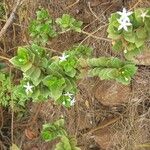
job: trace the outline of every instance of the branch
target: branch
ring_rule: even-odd
[[[0,40],[4,34],[5,34],[9,26],[11,25],[15,18],[15,14],[18,8],[22,3],[24,1],[18,0],[17,1],[14,8],[13,9],[10,15],[10,16],[3,27],[0,32]]]

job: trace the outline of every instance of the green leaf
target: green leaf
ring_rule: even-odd
[[[32,63],[30,62],[26,63],[25,65],[21,66],[21,70],[24,72],[28,71],[32,66]]]
[[[144,42],[146,42],[142,39],[140,39],[136,38],[135,44],[137,48],[139,48],[143,46],[144,46]]]
[[[32,67],[25,72],[24,73],[25,77],[30,77],[33,72],[35,71],[36,67],[32,65]]]
[[[73,88],[74,90],[75,84],[72,79],[66,78],[65,81],[66,82],[66,86],[64,90],[67,91],[71,91]]]
[[[98,76],[99,76],[101,80],[105,80],[108,79],[106,80],[114,79],[118,74],[118,70],[114,68],[113,69],[111,68],[105,68],[100,71]]]
[[[47,10],[42,9],[36,12],[37,18],[37,20],[44,20],[49,18],[49,15]]]
[[[54,27],[53,26],[53,22],[51,18],[49,16],[47,10],[41,9],[43,10],[37,11],[37,18],[35,20],[31,21],[30,25],[29,26],[29,32],[31,37],[33,38],[35,44],[36,43],[37,43],[41,45],[45,45],[48,42],[49,38],[55,37],[57,35]]]
[[[74,18],[71,16],[67,14],[63,14],[61,18],[57,18],[56,21],[57,24],[61,27],[63,31],[68,30],[73,30],[77,32],[81,32],[81,27],[83,23],[84,22],[78,21]]]
[[[123,35],[126,41],[133,43],[135,43],[136,39],[136,34],[133,32],[123,32]]]
[[[75,21],[74,23],[73,21],[72,28],[72,29],[76,31],[77,32],[81,32],[81,30],[82,32],[81,27],[83,23],[82,21]]]
[[[33,52],[34,53],[40,56],[42,56],[44,54],[45,50],[41,47],[36,44],[32,44],[31,47],[31,48]]]
[[[125,48],[129,51],[131,51],[137,48],[135,43],[129,43],[127,47]]]
[[[126,85],[130,84],[131,78],[130,76],[118,76],[116,79],[116,81],[120,82],[122,84]]]
[[[89,57],[87,58],[91,57],[93,49],[90,47],[86,45],[76,45],[78,46],[74,46],[71,50],[70,48],[71,54],[72,52],[74,56],[75,55],[78,59],[78,57],[83,57],[84,58]]]
[[[55,99],[56,100],[60,98],[62,94],[64,87],[65,89],[66,84],[65,83],[65,79],[63,78],[59,78],[55,76],[50,75],[46,77],[43,79],[43,84],[47,86],[51,92],[51,97]]]
[[[81,149],[76,146],[76,142],[72,142],[77,140],[75,138],[71,138],[66,136],[62,136],[61,139],[61,140],[56,146],[55,150],[79,150]]]
[[[47,142],[55,139],[64,135],[66,135],[66,131],[64,129],[64,119],[60,119],[56,121],[57,122],[46,124],[44,124],[43,127],[41,134],[43,140],[47,141]]]
[[[62,68],[59,64],[59,61],[55,61],[51,63],[48,68],[50,70],[50,74],[51,73],[54,75],[58,76],[63,77],[65,74]]]
[[[26,60],[29,54],[29,51],[24,47],[18,47],[18,49],[17,53],[20,58],[26,58]]]
[[[60,63],[61,66],[63,67],[65,74],[73,78],[74,77],[75,77],[77,71],[76,70],[77,63],[75,59],[72,57],[73,58],[68,58],[68,60]]]
[[[116,68],[120,68],[123,64],[123,63],[120,59],[113,57],[108,58],[110,57],[99,57],[101,58],[96,58],[88,59],[87,61],[89,65],[89,66],[94,67],[101,67]]]
[[[136,56],[141,53],[141,50],[139,48],[135,48],[135,49],[128,51],[126,51],[128,52],[124,54],[126,59],[129,60],[133,60],[135,56]]]
[[[32,63],[31,61],[30,63],[30,58],[32,62],[33,61],[34,61],[34,54],[30,53],[31,52],[27,49],[23,47],[19,47],[17,52],[17,56],[16,56],[11,59],[10,58],[10,62],[15,66],[18,67],[24,72],[31,68],[32,64]]]
[[[121,40],[117,40],[116,42],[115,40],[115,43],[112,48],[113,50],[117,51],[121,51],[123,48],[123,44]]]
[[[121,68],[120,73],[121,73],[116,79],[116,81],[120,82],[125,85],[128,85],[130,83],[131,79],[133,76],[137,71],[137,66],[136,68],[135,64],[126,64],[125,66]]]
[[[124,68],[123,66],[121,70],[123,73],[123,75],[132,77],[137,71],[137,66],[136,68],[135,64],[129,64],[125,65]]]
[[[63,27],[63,28],[67,28],[70,27],[71,20],[71,16],[67,14],[63,14],[62,18],[58,18],[56,19],[56,23],[57,23]]]
[[[136,30],[136,34],[139,39],[146,39],[147,37],[147,30],[143,27],[141,27]]]
[[[110,24],[108,27],[107,31],[108,33],[108,37],[113,39],[116,40],[114,39],[119,39],[121,37],[120,33],[114,26]]]
[[[149,19],[145,20],[145,27],[148,32],[150,38],[150,19],[148,20]]]
[[[41,71],[40,68],[36,67],[34,67],[34,69],[32,73],[30,74],[30,78],[33,79],[37,80],[40,76],[41,75]]]

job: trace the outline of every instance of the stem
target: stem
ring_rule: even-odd
[[[10,79],[9,81],[10,87],[11,96],[10,94],[11,103],[11,141],[13,144],[14,138],[14,124],[13,126],[14,122],[14,103],[12,95],[12,92],[13,88],[12,90],[11,77],[12,73],[11,72],[11,68],[9,73]]]
[[[80,0],[75,0],[77,1],[72,4],[66,7],[65,10],[70,8],[77,4],[77,2],[78,4]]]
[[[135,146],[137,147],[146,148],[150,147],[150,143],[146,143],[148,144],[142,144]]]
[[[111,40],[106,38],[95,36],[90,33],[86,32],[82,30],[81,33],[85,34],[89,36],[98,40],[103,40],[104,41],[111,42]]]
[[[57,33],[59,34],[63,34],[70,31],[70,29],[65,30]]]
[[[0,60],[1,59],[9,61],[10,59],[4,56],[0,56]]]
[[[0,32],[0,40],[2,37],[6,32],[9,27],[13,22],[15,18],[15,15],[17,10],[20,6],[24,0],[23,1],[19,0],[17,0],[17,1],[8,19],[3,27]]]

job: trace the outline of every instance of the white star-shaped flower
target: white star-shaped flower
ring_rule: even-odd
[[[69,97],[70,98],[74,95],[68,92],[65,94],[64,95]]]
[[[74,97],[72,96],[74,95],[68,92],[65,94],[64,95],[69,97],[70,101],[70,105],[73,106],[76,101]]]
[[[33,92],[32,88],[35,87],[29,84],[31,83],[27,82],[27,85],[22,86],[25,87],[25,90],[28,95],[31,91],[31,94]]]
[[[148,13],[148,11],[148,10],[145,12],[142,11],[141,17],[142,17],[144,23],[145,18],[148,17],[149,19],[150,16],[146,14]]]
[[[121,21],[130,22],[129,16],[134,12],[131,12],[127,11],[124,7],[122,12],[118,11],[120,12],[116,12],[121,16],[120,19]]]
[[[62,56],[59,57],[60,61],[60,62],[65,61],[66,61],[66,60],[69,56],[70,55],[65,55],[65,53],[63,53]]]
[[[118,19],[118,21],[120,24],[118,28],[118,30],[125,29],[123,30],[128,31],[128,28],[126,27],[133,25],[129,22],[127,22],[123,20]]]
[[[74,105],[76,101],[74,97],[73,99],[71,99],[70,105],[73,106]]]

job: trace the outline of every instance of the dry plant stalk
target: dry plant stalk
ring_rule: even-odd
[[[17,10],[23,2],[25,0],[21,1],[23,0],[18,0],[15,5],[15,6],[12,11],[9,18],[8,19],[5,24],[3,28],[1,29],[0,34],[0,40],[2,37],[6,32],[9,26],[11,25],[15,18],[15,14]]]

